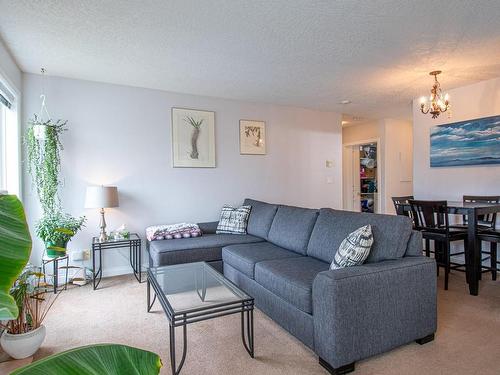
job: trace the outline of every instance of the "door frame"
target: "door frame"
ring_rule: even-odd
[[[382,205],[382,196],[384,191],[382,178],[383,158],[380,138],[371,138],[359,141],[351,142],[343,144],[342,152],[343,158],[347,154],[346,151],[352,152],[353,147],[371,143],[375,143],[377,148],[377,209],[375,213],[383,213],[384,211]],[[343,198],[342,202],[343,206],[343,210],[353,211],[354,207],[352,207],[352,191],[354,179],[352,164],[352,157],[350,156],[348,161],[351,167],[346,168],[346,161],[343,159],[343,187],[342,185],[343,193]]]

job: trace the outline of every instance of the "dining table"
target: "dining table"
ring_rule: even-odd
[[[448,214],[467,216],[467,245],[465,253],[466,273],[466,277],[469,288],[469,293],[477,297],[479,290],[479,282],[482,270],[481,267],[481,242],[477,234],[478,220],[478,216],[500,212],[500,203],[467,202],[459,201],[447,201]],[[405,211],[411,211],[411,205],[407,203],[403,205]]]

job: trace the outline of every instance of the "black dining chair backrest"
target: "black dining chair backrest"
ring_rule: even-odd
[[[409,200],[409,202],[416,230],[449,234],[449,225],[447,201],[438,201],[416,200]]]
[[[496,204],[500,203],[500,196],[481,196],[463,195],[463,203],[489,203]],[[478,218],[480,224],[488,226],[492,229],[494,229],[496,225],[496,221],[497,213],[489,213],[491,214],[479,215]],[[463,215],[463,221],[465,225],[467,222],[467,217]]]
[[[405,210],[404,206],[409,204],[409,201],[414,199],[414,196],[401,196],[399,197],[392,197],[392,199],[395,209],[397,215],[401,215],[411,217],[410,212],[409,210]]]

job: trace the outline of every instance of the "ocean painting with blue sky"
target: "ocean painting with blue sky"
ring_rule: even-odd
[[[437,126],[431,129],[430,140],[430,167],[436,167],[464,166],[475,165],[481,165],[500,164],[500,116],[493,116],[484,118]]]

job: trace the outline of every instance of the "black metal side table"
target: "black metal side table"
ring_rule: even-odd
[[[141,247],[142,239],[135,233],[131,233],[127,239],[110,239],[100,242],[98,237],[93,237],[92,244],[92,259],[93,265],[92,269],[93,275],[93,289],[96,290],[102,278],[102,251],[106,249],[129,248],[129,257],[131,266],[135,277],[140,284],[142,282],[141,271],[142,258],[141,253]],[[96,257],[98,257],[98,268],[96,268]]]

